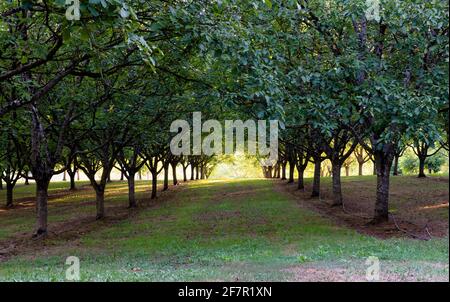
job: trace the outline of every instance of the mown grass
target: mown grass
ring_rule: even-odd
[[[34,196],[36,187],[32,181],[29,186],[22,183],[17,184],[14,189],[14,199],[18,199],[30,197]],[[48,191],[49,195],[59,191],[64,190],[69,188],[69,181],[59,181],[57,182],[51,182]],[[0,190],[0,204],[3,204],[6,200],[6,187],[4,184],[4,190]],[[77,184],[79,186],[87,185],[89,183],[86,181],[78,181]]]
[[[96,199],[94,192],[87,181],[77,182],[77,190],[70,192],[68,182],[51,182],[49,188],[49,208],[48,219],[49,223],[68,221],[76,218],[83,214],[95,213],[95,204],[92,202]],[[14,190],[14,205],[21,207],[9,210],[0,207],[0,240],[4,240],[9,238],[13,238],[18,234],[28,234],[33,229],[35,221],[35,209],[34,204],[35,188],[34,184],[27,185],[20,184]],[[107,189],[105,196],[107,199],[107,206],[119,202],[127,203],[126,195],[127,191],[126,182],[122,182],[116,181],[107,185]],[[150,185],[148,181],[136,181],[136,188],[137,198],[141,198]],[[6,202],[6,190],[0,190],[0,204],[4,205]]]
[[[363,235],[344,227],[339,226],[313,212],[299,207],[292,197],[274,190],[272,182],[264,180],[242,180],[238,181],[202,181],[190,183],[189,187],[178,192],[176,198],[140,212],[134,217],[82,236],[76,245],[61,241],[52,241],[53,249],[13,258],[0,264],[0,280],[20,280],[63,281],[65,277],[65,260],[69,255],[78,256],[81,261],[81,280],[92,281],[212,281],[216,280],[235,281],[269,281],[298,280],[296,269],[305,267],[319,269],[327,274],[335,274],[336,267],[344,271],[349,280],[352,275],[364,276],[366,268],[364,261],[370,256],[378,256],[382,265],[381,278],[425,280],[448,279],[448,238],[423,241],[408,239],[393,239],[383,240]],[[120,190],[126,185],[116,183],[114,201],[126,203],[126,190]],[[24,225],[26,218],[15,218],[14,224]],[[1,220],[0,229],[13,222]],[[82,196],[73,202],[82,202]],[[368,178],[354,178],[360,180]]]

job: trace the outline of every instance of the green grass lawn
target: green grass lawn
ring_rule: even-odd
[[[22,183],[17,184],[14,189],[14,199],[19,199],[34,196],[36,187],[32,181],[29,186]],[[51,182],[48,192],[50,195],[56,192],[69,188],[69,182],[57,181],[59,182]],[[6,201],[6,186],[4,183],[4,190],[0,190],[0,204],[4,204]],[[80,186],[89,184],[89,181],[78,181],[76,185]]]
[[[403,238],[383,240],[360,234],[353,230],[337,225],[326,218],[299,206],[292,196],[275,191],[273,181],[261,180],[237,180],[233,181],[197,181],[179,189],[170,198],[151,207],[143,208],[133,216],[113,224],[106,224],[73,240],[48,238],[45,249],[25,253],[0,262],[0,281],[63,281],[65,277],[65,259],[69,256],[80,257],[81,280],[88,281],[281,281],[365,280],[367,256],[379,257],[381,269],[380,276],[382,280],[448,280],[449,248],[448,237],[424,241]],[[26,209],[22,216],[0,214],[1,237],[6,240],[11,233],[29,231],[33,223],[32,209]],[[76,217],[81,211],[93,216],[95,212],[92,205],[82,206],[85,199],[94,197],[89,189],[70,198],[66,197],[52,202],[81,203],[71,212],[60,213],[50,210],[50,219],[67,219]],[[126,204],[126,183],[115,182],[109,188],[111,193],[107,199],[108,204]],[[147,194],[148,182],[138,182],[138,197]]]

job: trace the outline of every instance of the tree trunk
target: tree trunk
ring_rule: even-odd
[[[64,171],[63,174],[63,179],[61,180],[66,181],[67,180],[66,177],[66,171]]]
[[[298,177],[298,189],[304,191],[305,187],[304,186],[304,170],[300,168],[302,167],[297,167]]]
[[[286,168],[287,162],[283,162],[282,164],[281,175],[281,180],[286,180]]]
[[[29,181],[28,172],[27,170],[25,173],[24,179],[25,177],[25,185],[29,185]]]
[[[400,157],[396,156],[395,155],[394,160],[393,175],[396,176],[398,176],[398,166],[399,158]]]
[[[0,190],[3,190],[3,181],[0,177]]]
[[[345,169],[346,177],[350,176],[350,167],[346,166]]]
[[[281,171],[281,167],[279,162],[275,165],[274,170],[275,168],[275,173],[274,178],[280,178]]]
[[[290,163],[289,164],[289,176],[288,183],[293,183],[294,181],[294,173],[295,165]]]
[[[173,183],[174,186],[178,184],[176,172],[176,164],[171,164],[172,169]]]
[[[320,194],[320,178],[321,168],[321,164],[320,160],[315,160],[314,165],[314,175],[312,192],[311,197],[318,197]]]
[[[358,175],[361,176],[363,175],[363,164],[365,163],[358,163],[359,165],[358,171]]]
[[[76,190],[75,177],[75,173],[76,175],[75,171],[72,173],[68,172],[68,173],[70,180],[70,190]]]
[[[79,182],[80,178],[80,173],[78,169],[77,170],[77,179]]]
[[[139,180],[142,180],[142,173],[140,169],[138,172],[138,176]]]
[[[128,182],[128,186],[129,204],[129,208],[133,208],[137,207],[135,196],[135,173],[129,171]]]
[[[168,179],[169,171],[169,167],[170,166],[166,165],[164,167],[164,176],[163,191],[169,190],[168,189]]]
[[[419,173],[418,178],[425,178],[426,176],[424,172],[425,170],[425,163],[426,157],[419,157]]]
[[[36,230],[33,237],[47,236],[47,224],[48,210],[47,206],[48,202],[48,192],[49,180],[36,180],[36,209],[37,219]]]
[[[194,169],[195,169],[193,165],[191,163],[191,173],[190,180],[194,180]]]
[[[120,180],[123,181],[124,179],[124,174],[122,170],[121,173]]]
[[[152,188],[151,199],[153,199],[157,197],[157,174],[154,172],[152,172]]]
[[[13,206],[13,191],[14,185],[12,183],[8,182],[6,184],[7,193],[6,196],[6,207],[9,208]]]
[[[272,166],[268,166],[267,168],[268,178],[273,178],[273,168]]]
[[[377,191],[375,207],[375,213],[373,221],[375,223],[383,222],[384,221],[388,221],[388,213],[389,191],[389,185],[390,169],[392,164],[392,160],[388,155],[383,152],[378,151],[374,153],[376,163],[377,177]]]
[[[104,203],[104,189],[96,189],[96,208],[97,212],[96,217],[97,220],[101,219],[105,216]]]
[[[338,206],[342,205],[342,201],[341,180],[341,165],[338,163],[332,163],[332,178],[333,198],[333,202],[332,206]]]
[[[197,166],[195,168],[196,172],[196,176],[195,177],[197,181],[199,178],[199,167]]]
[[[204,171],[205,173],[204,168],[204,167],[202,164],[200,167],[200,179],[204,180],[203,179],[205,178],[204,173],[205,175]]]
[[[374,161],[372,161],[373,165],[373,175],[377,175],[377,173],[376,162]]]
[[[183,182],[186,182],[187,180],[187,165],[185,168],[183,165]]]

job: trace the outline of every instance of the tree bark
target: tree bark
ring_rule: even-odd
[[[311,197],[316,197],[320,196],[320,180],[321,164],[320,160],[316,159],[314,163],[314,172],[313,185]]]
[[[205,174],[204,167],[202,164],[200,167],[200,179],[203,179],[201,180],[205,179]]]
[[[164,176],[163,191],[169,190],[168,189],[168,182],[169,168],[168,164],[164,166]]]
[[[419,173],[418,178],[425,178],[426,176],[424,170],[425,172],[425,163],[426,157],[419,157]]]
[[[75,177],[76,172],[74,171],[73,173],[69,171],[68,170],[68,174],[70,179],[70,187],[69,189],[73,191],[74,190],[76,190]]]
[[[332,206],[338,206],[342,205],[342,201],[341,180],[341,165],[338,163],[332,163],[332,175],[333,201]]]
[[[97,212],[96,217],[97,220],[104,218],[105,214],[104,205],[104,189],[96,189],[96,208]]]
[[[283,162],[282,164],[281,175],[281,180],[286,180],[286,168],[287,162]]]
[[[294,181],[294,173],[295,165],[290,162],[289,165],[289,176],[288,183],[293,183]]]
[[[377,151],[374,155],[375,156],[377,175],[377,191],[375,207],[375,213],[373,221],[375,223],[383,222],[384,221],[388,221],[389,190],[389,184],[390,170],[392,163],[392,156],[381,151]]]
[[[9,208],[13,206],[13,191],[14,185],[12,183],[8,182],[9,183],[6,183],[7,194],[6,195],[6,207]]]
[[[25,177],[25,185],[29,185],[29,181],[28,172],[27,170],[25,173],[24,179]]]
[[[173,183],[174,186],[178,184],[178,182],[176,172],[176,164],[171,164],[172,169]]]
[[[157,196],[157,174],[154,172],[152,172],[152,186],[151,199],[155,199]]]
[[[198,180],[199,180],[199,167],[197,166],[195,167],[196,173],[195,179]]]
[[[191,163],[191,173],[190,180],[194,180],[194,169],[195,169],[193,165]]]
[[[350,176],[350,167],[346,166],[345,169],[346,177]]]
[[[358,163],[359,166],[358,171],[358,175],[361,176],[363,175],[363,163]]]
[[[273,168],[272,166],[268,166],[267,168],[268,178],[273,178]]]
[[[281,167],[279,162],[278,161],[274,168],[275,170],[274,178],[280,178],[281,171]]]
[[[304,170],[299,167],[297,167],[298,177],[298,188],[299,190],[303,190],[305,189],[304,184]]]
[[[396,176],[398,176],[398,166],[399,158],[400,157],[396,156],[395,155],[394,160],[393,175]]]
[[[63,179],[61,180],[66,181],[67,180],[66,177],[66,171],[64,171],[63,174]]]
[[[187,165],[185,168],[183,165],[183,182],[186,182],[187,180]]]
[[[135,173],[129,171],[128,174],[128,186],[129,204],[129,208],[136,208],[137,206],[136,200],[135,197]]]
[[[47,207],[48,201],[48,192],[49,180],[44,179],[42,180],[36,180],[36,209],[37,219],[36,230],[33,237],[39,237],[47,235],[47,223],[48,211]]]
[[[371,162],[373,162],[373,175],[377,175],[377,169],[375,160]]]

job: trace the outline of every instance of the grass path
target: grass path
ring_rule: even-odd
[[[181,188],[170,198],[154,206],[142,209],[129,218],[105,225],[76,239],[49,239],[44,250],[29,252],[0,263],[0,280],[28,280],[63,281],[65,276],[65,259],[69,256],[78,256],[81,261],[81,280],[92,281],[267,281],[320,281],[365,280],[367,256],[375,256],[380,259],[382,280],[436,280],[449,281],[448,238],[436,239],[426,242],[403,238],[383,240],[360,234],[350,229],[340,226],[299,205],[291,195],[277,191],[273,182],[265,180],[240,180],[236,181],[198,181]],[[109,203],[126,204],[126,190],[119,189],[126,184],[114,185],[117,193]],[[86,212],[82,206],[65,215],[75,216],[77,211]],[[4,224],[0,214],[0,228]]]

